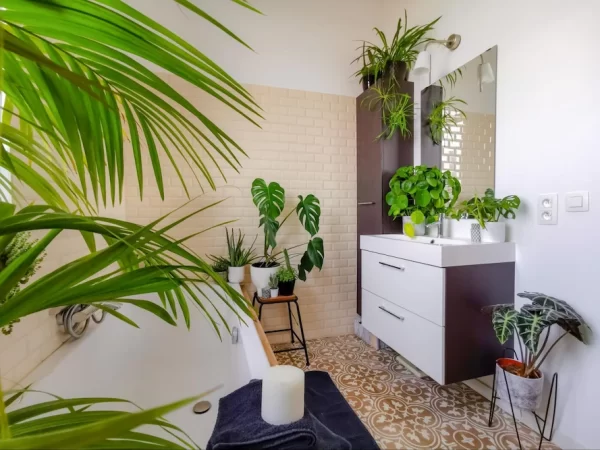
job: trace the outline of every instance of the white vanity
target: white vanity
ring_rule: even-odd
[[[364,235],[360,237],[362,301],[362,323],[364,327],[440,384],[447,384],[493,374],[495,359],[502,355],[502,347],[497,341],[489,318],[481,312],[482,306],[514,302],[515,243],[488,243],[476,244],[466,241],[425,237],[409,238],[403,235],[390,234],[386,235]]]

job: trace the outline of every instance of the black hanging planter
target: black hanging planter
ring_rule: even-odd
[[[362,83],[363,91],[365,91],[375,84],[375,76],[373,75],[367,75],[362,78]]]
[[[293,295],[295,284],[295,280],[291,280],[293,281],[279,281],[279,295],[282,296],[289,296]]]

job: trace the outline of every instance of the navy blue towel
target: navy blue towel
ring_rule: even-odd
[[[286,450],[315,449],[331,450],[374,449],[378,448],[373,439],[335,386],[327,372],[306,372],[305,413],[302,419],[291,424],[278,426],[268,424],[261,418],[261,398],[262,380],[254,381],[221,399],[215,428],[207,446],[207,450],[256,449],[282,449]]]

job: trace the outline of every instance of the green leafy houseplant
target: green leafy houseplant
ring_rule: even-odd
[[[524,292],[517,295],[533,302],[522,306],[520,310],[516,310],[512,304],[502,304],[484,308],[484,312],[492,314],[492,323],[498,340],[503,344],[507,342],[513,334],[518,342],[522,364],[506,367],[510,372],[523,378],[540,378],[540,367],[560,340],[569,334],[585,344],[590,343],[591,330],[580,315],[566,302],[540,293],[539,293]],[[565,331],[549,346],[550,330],[553,325],[557,325]],[[541,338],[545,331],[545,337]]]
[[[276,289],[278,288],[279,280],[278,275],[276,274],[272,274],[269,278],[269,288],[272,289]]]
[[[405,166],[398,169],[389,182],[390,190],[386,196],[386,202],[389,207],[388,215],[395,219],[400,216],[410,216],[413,224],[432,223],[439,220],[439,214],[444,214],[456,203],[461,191],[460,181],[448,171],[443,172],[435,167],[431,167],[422,166]],[[414,235],[413,227],[404,225],[404,230],[407,235]]]
[[[361,104],[366,104],[370,111],[378,107],[382,112],[383,122],[385,126],[384,131],[377,136],[377,139],[385,138],[390,140],[398,131],[404,139],[411,136],[412,121],[414,116],[414,107],[409,94],[397,92],[397,87],[394,83],[390,83],[387,87],[380,83],[370,88],[370,95],[364,98]]]
[[[486,228],[486,223],[498,222],[502,216],[507,219],[514,219],[516,216],[516,211],[520,206],[521,202],[519,197],[515,195],[507,196],[501,199],[495,198],[494,189],[488,188],[485,192],[484,198],[476,195],[472,198],[459,204],[449,215],[453,218],[459,220],[462,218],[472,218],[477,220],[480,226],[484,229]]]
[[[212,270],[217,273],[221,273],[226,272],[230,265],[229,266],[229,261],[224,258],[215,258],[214,262],[211,265]]]
[[[299,278],[304,281],[315,266],[321,271],[324,260],[324,248],[322,238],[316,236],[319,230],[319,223],[321,211],[319,200],[312,194],[305,196],[298,196],[299,200],[296,206],[284,218],[280,223],[278,219],[285,206],[285,191],[278,183],[272,182],[268,184],[262,179],[258,178],[253,181],[251,190],[253,201],[259,212],[260,218],[259,226],[263,228],[264,235],[263,258],[262,262],[253,264],[259,267],[271,267],[279,265],[283,252],[276,252],[277,242],[277,234],[282,226],[294,212],[306,231],[311,235],[298,266]],[[306,244],[290,247],[296,248]]]
[[[281,295],[292,295],[294,291],[295,281],[298,277],[298,272],[291,265],[289,255],[287,249],[283,251],[284,255],[285,265],[279,268],[276,275],[278,280],[279,291]]]
[[[131,155],[141,198],[146,179],[151,178],[164,199],[163,167],[171,165],[189,197],[189,190],[174,157],[183,159],[199,186],[216,187],[204,158],[223,175],[220,164],[238,169],[243,150],[199,109],[146,66],[150,63],[188,82],[254,123],[260,109],[247,91],[208,57],[172,32],[120,0],[6,0],[0,9],[0,89],[5,96],[0,115],[0,234],[0,252],[5,251],[21,232],[45,232],[42,238],[0,270],[0,327],[4,328],[23,317],[44,310],[89,303],[136,327],[136,323],[121,313],[102,306],[104,302],[114,300],[135,305],[174,325],[177,310],[190,327],[189,302],[202,309],[220,336],[220,330],[197,289],[205,273],[219,285],[219,291],[208,285],[230,308],[251,315],[245,300],[211,269],[210,265],[184,246],[194,235],[173,241],[168,232],[206,207],[165,225],[165,216],[145,226],[97,215],[98,206],[120,203],[123,195],[126,152]],[[94,398],[54,400],[17,409],[16,401],[27,389],[3,394],[0,386],[0,448],[174,448],[196,446],[161,416],[194,400],[190,399],[136,413],[90,410],[91,406],[113,404],[122,400]],[[91,252],[23,286],[15,294],[15,288],[32,269],[48,247],[63,230],[79,231]],[[189,0],[176,0],[172,3],[196,15],[244,45],[239,37]],[[45,204],[28,206],[17,211],[11,200],[27,203],[22,185],[36,194]],[[159,426],[173,438],[159,438],[143,425]],[[148,156],[153,170],[143,173],[143,157]],[[231,0],[242,7],[254,10],[245,0]],[[142,298],[149,294],[158,295],[160,303]],[[104,242],[104,248],[96,248],[96,238]]]
[[[458,126],[459,122],[467,118],[464,111],[458,108],[457,104],[467,105],[467,104],[464,100],[453,97],[449,98],[449,99],[436,103],[428,117],[427,121],[432,139],[435,144],[441,145],[444,133],[451,133],[452,131],[451,127]]]
[[[375,80],[382,77],[388,77],[397,83],[402,81],[397,79],[397,73],[398,65],[404,65],[404,70],[400,70],[403,76],[411,69],[419,53],[417,47],[431,40],[427,37],[441,17],[425,25],[409,27],[406,10],[403,24],[401,17],[398,21],[396,30],[390,42],[379,28],[373,28],[381,43],[377,45],[366,41],[356,49],[362,52],[353,62],[362,62],[363,66],[354,74],[362,81],[365,76],[372,76]]]
[[[245,235],[242,234],[241,230],[238,230],[238,239],[235,238],[235,231],[232,229],[231,237],[226,228],[226,235],[228,250],[228,266],[233,267],[242,267],[255,261],[257,257],[254,252],[254,245],[256,238],[249,248],[244,248]]]

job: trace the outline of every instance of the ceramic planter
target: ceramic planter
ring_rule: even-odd
[[[426,232],[426,227],[425,222],[424,222],[420,224],[414,224],[411,219],[410,216],[403,216],[402,219],[403,226],[408,223],[412,224],[414,229],[414,232],[415,236],[425,236]]]
[[[258,293],[262,293],[262,288],[269,288],[269,279],[271,275],[276,273],[279,267],[278,263],[269,267],[262,267],[265,263],[255,263],[251,265],[250,271],[252,283],[253,283]]]
[[[295,280],[291,281],[281,282],[279,282],[279,295],[284,296],[289,296],[293,295],[295,284]]]
[[[279,288],[271,288],[270,291],[271,298],[274,298],[279,296]]]
[[[229,267],[228,270],[228,281],[232,283],[241,283],[244,281],[245,275],[245,266],[241,266],[243,267]]]
[[[482,242],[492,242],[501,243],[506,241],[506,224],[502,222],[489,222],[485,224],[486,228],[481,230],[482,232],[481,239],[482,237]]]
[[[514,374],[504,369],[512,366],[523,367],[523,363],[517,360],[506,358],[501,358],[497,360],[496,369],[496,385],[499,398],[508,401],[509,397],[507,387],[507,382],[510,390],[510,398],[514,407],[534,411],[541,406],[544,379],[543,374],[539,372],[539,378],[525,378]],[[506,374],[506,379],[503,375]]]
[[[215,273],[225,281],[228,281],[228,272],[226,271],[222,271],[224,272],[217,272]]]

